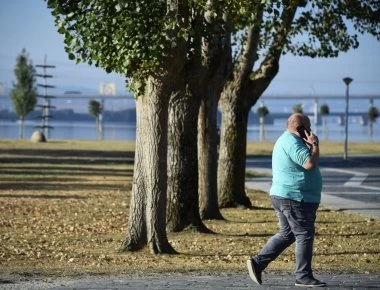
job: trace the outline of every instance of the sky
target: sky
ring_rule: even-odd
[[[14,81],[14,69],[17,57],[24,47],[34,65],[43,64],[46,55],[47,63],[57,67],[47,72],[54,75],[54,79],[49,79],[49,83],[56,86],[55,93],[60,94],[68,90],[75,90],[87,94],[98,94],[100,83],[116,83],[116,94],[121,95],[127,94],[123,77],[114,73],[108,74],[103,69],[85,64],[77,64],[73,61],[69,60],[64,48],[63,36],[59,34],[54,24],[54,20],[46,6],[46,2],[42,0],[0,0],[0,82],[6,91],[10,90]],[[314,59],[302,57],[296,57],[289,55],[282,56],[280,63],[280,71],[264,95],[308,96],[339,96],[345,94],[346,87],[342,80],[345,77],[351,77],[353,81],[350,86],[350,95],[380,95],[380,43],[371,36],[360,36],[360,48],[342,54],[336,59]]]

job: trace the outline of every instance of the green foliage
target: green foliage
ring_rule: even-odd
[[[380,2],[376,0],[349,0],[345,1],[335,0],[286,0],[263,0],[259,1],[241,0],[220,0],[216,1],[196,0],[179,0],[176,7],[176,1],[148,0],[45,0],[55,19],[56,26],[65,39],[65,49],[70,59],[100,66],[108,72],[116,72],[126,77],[127,83],[135,93],[141,93],[144,88],[145,80],[150,76],[160,75],[166,72],[169,54],[181,43],[185,43],[184,53],[189,59],[194,55],[200,55],[202,50],[201,42],[218,33],[222,37],[231,32],[233,39],[232,50],[238,54],[247,41],[248,30],[253,27],[259,31],[259,40],[255,52],[255,60],[267,55],[274,51],[312,57],[336,57],[339,52],[358,47],[358,33],[370,33],[380,40]],[[290,15],[296,6],[297,10],[294,18]],[[290,20],[291,26],[284,23]],[[229,31],[222,32],[227,26]],[[224,27],[225,23],[231,24]]]
[[[269,48],[276,44],[283,47],[282,52],[301,56],[318,57],[337,57],[340,52],[345,52],[352,48],[359,47],[358,34],[368,33],[380,40],[380,2],[376,0],[363,1],[359,0],[350,0],[346,1],[336,0],[292,0],[288,1],[272,0],[255,1],[241,0],[236,1],[230,0],[227,8],[235,27],[235,43],[238,49],[246,34],[251,25],[260,26],[260,49],[257,54],[259,58],[267,54]],[[288,11],[294,5],[298,6],[296,14],[291,26],[285,31],[281,31]],[[260,9],[264,9],[263,17],[258,18]],[[286,37],[279,37],[282,32]]]
[[[147,0],[124,1],[114,0],[86,0],[82,1],[74,0],[47,0],[48,8],[52,9],[52,13],[55,18],[55,23],[58,28],[58,32],[64,35],[65,49],[70,59],[91,64],[102,67],[108,72],[116,72],[132,80],[132,88],[136,87],[136,83],[141,83],[147,76],[161,73],[159,69],[171,46],[175,45],[176,40],[183,32],[179,31],[179,21],[167,13],[165,1]],[[179,35],[172,35],[173,31],[177,31]]]
[[[370,33],[380,40],[380,16],[379,12],[380,6],[380,2],[376,0],[365,1],[357,0],[342,1],[338,0],[333,0],[329,1],[323,0],[314,0],[310,1],[304,1],[308,3],[299,12],[294,22],[289,36],[297,41],[287,45],[287,51],[291,52],[297,55],[315,57],[336,57],[341,51],[345,52],[352,48],[357,48],[359,44],[357,32],[362,33]]]
[[[89,103],[89,113],[95,117],[96,118],[98,118],[102,111],[101,103],[95,100],[90,100]]]
[[[326,104],[322,104],[324,105],[321,105],[320,109],[320,113],[322,116],[329,115],[330,111],[329,110],[329,106]]]
[[[369,109],[368,114],[368,118],[370,122],[375,122],[378,117],[379,117],[379,113],[377,107],[373,106],[372,105]]]
[[[293,106],[293,113],[303,113],[303,105],[301,104],[297,104]]]
[[[35,70],[33,66],[31,61],[29,61],[28,56],[24,48],[21,53],[18,55],[14,72],[15,73],[16,81],[13,85],[13,88],[11,92],[11,95],[14,109],[17,115],[23,120],[27,114],[33,110],[37,102],[37,89],[35,83],[36,82],[35,75]]]
[[[265,106],[261,106],[257,108],[257,113],[259,116],[260,117],[264,117],[268,115],[269,113],[269,111],[267,107]]]

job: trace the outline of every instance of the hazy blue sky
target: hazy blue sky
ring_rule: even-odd
[[[50,82],[57,86],[57,91],[61,92],[65,90],[80,90],[84,92],[98,93],[99,83],[115,82],[117,87],[117,93],[122,95],[126,92],[123,78],[116,74],[108,74],[99,68],[91,67],[85,64],[76,65],[75,62],[69,60],[64,50],[63,37],[56,32],[53,19],[43,0],[0,0],[0,82],[5,86],[6,90],[10,90],[14,76],[13,72],[17,55],[25,48],[34,64],[42,64],[46,53],[48,62],[57,68],[50,71],[57,77]],[[264,94],[299,95],[311,96],[316,95],[345,95],[345,86],[341,78],[348,76],[354,79],[350,87],[350,93],[354,95],[367,94],[380,95],[380,43],[369,36],[362,36],[360,48],[343,54],[336,59],[315,59],[295,57],[288,55],[282,57],[279,74]]]

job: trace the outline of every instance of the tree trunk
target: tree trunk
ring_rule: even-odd
[[[323,124],[323,132],[324,140],[326,140],[326,142],[329,138],[329,129],[328,129],[326,116],[322,116]]]
[[[219,140],[217,122],[218,102],[226,80],[232,69],[231,42],[231,23],[226,12],[221,15],[223,22],[223,35],[216,38],[211,38],[203,43],[203,53],[204,63],[207,70],[207,77],[204,83],[200,110],[198,120],[198,158],[199,164],[198,168],[199,176],[199,202],[200,212],[202,219],[224,219],[219,209],[218,200],[218,187],[217,178],[218,156],[218,146]],[[207,1],[211,8],[214,4],[215,6],[209,10],[217,10],[222,8],[217,1]],[[219,27],[219,22],[212,18],[208,18],[212,13],[206,15],[207,21],[212,25]]]
[[[19,138],[22,139],[24,138],[24,116],[21,116],[20,119],[19,134]]]
[[[100,140],[101,140],[100,135],[100,123],[99,116],[96,116],[96,125],[97,139]]]
[[[101,112],[99,115],[98,127],[99,125],[98,129],[99,127],[98,131],[99,129],[99,140],[103,140],[104,136],[104,128],[103,124],[104,126],[103,122],[104,123],[103,119],[103,115]]]
[[[268,48],[266,55],[257,69],[253,71],[257,57],[257,53],[260,48],[262,25],[253,25],[248,28],[245,41],[242,45],[242,49],[235,62],[233,72],[230,77],[230,81],[226,86],[221,98],[222,116],[221,143],[218,172],[219,202],[221,207],[241,205],[247,207],[252,207],[251,203],[244,191],[245,173],[246,143],[248,114],[251,108],[269,85],[279,70],[279,60],[283,50],[287,42],[287,37],[293,22],[299,4],[304,4],[297,1],[290,1],[283,10],[280,17],[281,20],[280,25],[276,25],[274,29],[276,36]],[[258,7],[257,15],[258,19],[265,19],[264,10],[265,3],[262,2]]]
[[[211,89],[209,95],[202,99],[200,109],[198,123],[198,144],[199,176],[199,200],[200,214],[203,219],[224,219],[219,209],[218,203],[217,180],[217,161],[218,157],[217,152],[217,109],[218,97],[217,92]]]
[[[167,125],[169,93],[163,88],[163,84],[151,78],[147,81],[146,97],[140,97],[137,103],[137,128],[135,165],[128,226],[128,234],[121,246],[120,251],[131,251],[141,249],[144,245],[148,244],[152,253],[156,254],[161,253],[176,253],[168,241],[166,233],[166,212],[167,168]]]
[[[129,214],[128,229],[128,234],[126,238],[123,242],[120,248],[121,251],[135,251],[141,249],[147,244],[146,223],[145,205],[146,203],[146,191],[144,165],[144,143],[146,138],[145,134],[144,118],[146,118],[143,103],[142,104],[143,97],[139,97],[136,103],[136,142],[134,170],[132,189]]]
[[[136,150],[134,180],[132,188],[131,208],[128,227],[128,235],[122,245],[121,250],[139,249],[147,242],[152,253],[176,253],[168,241],[166,230],[167,204],[168,174],[168,123],[169,101],[172,95],[178,92],[181,85],[181,73],[187,60],[187,42],[182,38],[174,37],[182,27],[175,26],[172,32],[175,40],[172,49],[168,51],[162,66],[155,73],[156,78],[149,76],[145,88],[145,97],[141,97],[138,114],[139,124],[136,139]],[[188,8],[183,1],[167,0],[167,14],[178,19],[187,19]],[[187,27],[186,21],[183,26]]]
[[[198,198],[198,176],[197,143],[197,121],[199,109],[199,100],[188,92],[190,90],[184,89],[171,96],[169,107],[169,127],[168,150],[168,203],[167,226],[168,230],[176,232],[189,228],[203,232],[208,231],[201,220],[199,213]]]
[[[265,122],[264,122],[265,120],[263,116],[260,116],[259,119],[259,139],[260,141],[264,141],[266,139],[265,128]]]
[[[147,111],[146,128],[147,137],[144,146],[144,152],[146,157],[144,166],[147,172],[147,206],[146,210],[147,222],[147,231],[148,243],[152,253],[173,253],[174,251],[168,241],[166,233],[166,218],[167,186],[167,136],[168,114],[168,106],[169,94],[164,91],[163,95],[160,91],[162,88],[151,82],[148,89],[152,92],[148,93],[149,98],[145,98]]]
[[[238,97],[233,89],[228,89],[223,92],[220,103],[222,110],[221,139],[220,145],[218,171],[219,207],[231,207],[242,206],[248,208],[253,207],[245,191],[245,176],[247,124],[250,105],[239,104]]]

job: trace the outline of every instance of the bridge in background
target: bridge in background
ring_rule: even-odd
[[[324,102],[339,101],[345,101],[345,95],[328,96],[324,95],[316,95],[312,96],[308,95],[266,95],[264,94],[253,108],[249,117],[249,123],[259,124],[259,119],[256,113],[255,108],[268,102],[283,102],[289,100],[288,106],[297,103],[312,102],[312,110],[305,111],[310,117],[313,124],[317,125],[321,124],[322,119],[319,113],[319,108]],[[110,103],[116,104],[118,100],[125,101],[133,105],[134,103],[134,97],[132,94],[126,95],[118,95],[110,96],[106,95],[88,94],[72,93],[74,94],[66,94],[56,95],[55,98],[58,101],[65,102],[64,108],[69,107],[71,102],[73,111],[82,110],[82,112],[87,112],[87,104],[89,100],[94,99],[100,101],[105,105],[105,109],[111,111],[121,109],[117,106],[106,107]],[[284,112],[272,110],[269,107],[270,113],[265,119],[266,124],[273,124],[280,120],[287,119],[291,111]],[[367,111],[354,111],[352,107],[350,107],[349,118],[355,122],[366,125],[368,121]],[[380,94],[376,95],[350,95],[349,100],[361,100],[368,103],[368,108],[380,99]],[[330,112],[328,116],[329,120],[333,118],[339,124],[344,122],[345,114],[341,108],[335,108],[330,105]],[[11,110],[11,100],[9,94],[0,94],[0,110]],[[56,106],[58,110],[61,109],[59,105]],[[220,115],[219,113],[218,119],[220,119]]]

